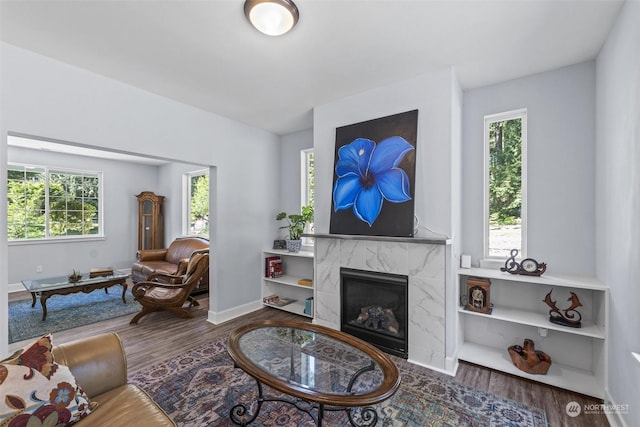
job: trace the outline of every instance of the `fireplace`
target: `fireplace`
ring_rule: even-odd
[[[408,276],[402,275],[359,270],[347,268],[340,268],[340,280],[341,298],[340,317],[341,330],[366,341],[391,354],[405,358],[408,356]]]

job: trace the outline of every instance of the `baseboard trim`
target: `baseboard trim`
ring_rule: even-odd
[[[625,421],[620,412],[611,410],[613,411],[606,411],[605,414],[608,421],[611,427],[628,427],[628,425]],[[611,407],[613,408],[618,406],[611,397],[611,396],[608,390],[605,390],[605,396],[604,403],[605,407]]]
[[[217,312],[210,310],[208,312],[208,317],[207,321],[215,325],[231,320],[238,317],[252,312],[262,308],[263,304],[261,300],[260,300],[234,307],[230,309],[219,312]]]
[[[419,362],[409,358],[407,361],[412,364],[422,367],[427,369],[445,374],[451,376],[455,376],[455,372],[452,372],[446,369],[438,368]]]
[[[8,293],[12,293],[21,292],[23,291],[26,292],[26,290],[22,283],[12,283],[14,284],[9,284],[7,288]]]

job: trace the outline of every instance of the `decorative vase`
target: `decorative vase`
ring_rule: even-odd
[[[515,366],[519,369],[530,374],[536,374],[543,375],[547,374],[548,370],[552,363],[550,356],[544,352],[536,350],[533,341],[525,338],[523,346],[515,345],[509,347],[508,352]]]
[[[300,251],[301,249],[302,241],[300,240],[293,240],[287,239],[286,241],[287,251],[296,253]]]
[[[75,273],[71,273],[68,275],[68,279],[69,283],[75,283],[79,282],[82,278],[82,274],[74,272]]]

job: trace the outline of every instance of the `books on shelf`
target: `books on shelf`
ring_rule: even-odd
[[[290,298],[284,297],[280,297],[277,295],[271,295],[263,297],[263,301],[265,304],[274,305],[272,306],[282,307],[292,303],[296,301],[296,300]]]
[[[313,281],[311,279],[301,278],[303,279],[299,279],[297,283],[302,286],[306,286],[310,287],[313,285]]]
[[[267,304],[269,304],[274,301],[278,299],[278,295],[274,295],[276,294],[272,295],[271,295],[263,297],[263,302]]]
[[[274,278],[281,277],[284,273],[282,265],[282,260],[280,256],[272,256],[265,258],[265,277],[270,278]]]
[[[313,315],[314,309],[314,302],[313,297],[310,297],[306,299],[305,302],[304,314],[309,315],[309,316]]]

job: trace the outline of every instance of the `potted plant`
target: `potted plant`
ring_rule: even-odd
[[[288,229],[287,249],[291,252],[299,252],[301,247],[301,236],[307,224],[313,222],[314,212],[312,205],[302,206],[300,214],[288,214],[283,211],[276,215],[276,220],[286,220],[287,224],[280,227],[282,229]]]

